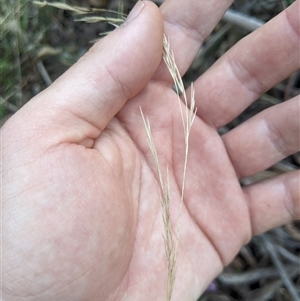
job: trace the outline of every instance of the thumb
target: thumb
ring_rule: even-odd
[[[123,107],[127,100],[133,97],[141,91],[153,75],[161,62],[162,51],[163,22],[158,7],[149,1],[139,1],[129,15],[125,23],[93,46],[88,53],[47,89],[36,97],[34,101],[30,101],[23,109],[27,111],[21,114],[31,119],[35,117],[35,127],[38,125],[47,131],[47,137],[56,137],[55,143],[68,142],[79,143],[83,140],[96,138],[111,120],[116,113]]]

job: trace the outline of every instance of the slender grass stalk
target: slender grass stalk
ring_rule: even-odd
[[[163,237],[164,241],[165,253],[167,261],[167,285],[166,300],[170,301],[172,297],[176,275],[176,263],[179,239],[179,234],[181,226],[181,220],[182,208],[184,200],[185,183],[186,179],[187,163],[189,148],[189,141],[190,131],[196,115],[195,102],[195,92],[193,84],[191,86],[191,97],[189,103],[185,91],[183,82],[176,64],[173,52],[171,51],[170,44],[166,36],[164,34],[163,41],[163,58],[166,65],[174,82],[180,110],[183,127],[185,148],[182,183],[179,214],[175,239],[173,235],[170,211],[170,204],[171,198],[169,174],[168,165],[166,168],[166,186],[164,183],[158,156],[151,132],[151,128],[149,119],[145,117],[141,108],[140,109],[146,132],[148,144],[153,157],[155,161],[160,188],[159,191],[160,200],[162,207],[162,214],[164,229]],[[182,95],[183,100],[182,101],[180,95]]]

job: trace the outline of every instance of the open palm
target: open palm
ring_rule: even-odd
[[[90,52],[50,87],[31,101],[6,123],[3,129],[3,300],[119,300],[165,300],[167,271],[162,233],[164,232],[155,163],[149,148],[140,110],[140,106],[151,123],[153,137],[163,171],[169,170],[171,194],[171,216],[174,233],[177,229],[185,149],[182,125],[177,98],[173,90],[170,76],[161,60],[163,30],[169,36],[181,73],[185,72],[200,46],[232,1],[182,1],[181,5],[168,0],[161,8],[165,24],[158,9],[150,1],[139,5],[136,17],[95,45]],[[239,43],[195,83],[197,115],[191,131],[184,202],[182,210],[174,300],[196,300],[210,282],[253,235],[267,230],[300,216],[296,209],[298,172],[290,173],[271,180],[242,188],[238,180],[262,170],[286,156],[299,150],[299,98],[291,100],[263,112],[221,137],[216,130],[232,120],[261,94],[299,68],[298,48],[299,28],[298,20],[299,6],[298,2],[268,24]],[[176,10],[177,4],[191,13]],[[276,41],[277,36],[282,40],[280,46]],[[283,66],[281,57],[286,57]]]

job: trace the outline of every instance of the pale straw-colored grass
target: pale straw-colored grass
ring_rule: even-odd
[[[194,85],[191,86],[191,95],[189,103],[185,90],[183,82],[176,64],[173,52],[171,51],[170,44],[166,36],[164,34],[163,41],[163,58],[165,63],[174,82],[176,92],[180,111],[183,128],[185,151],[183,158],[184,164],[183,163],[181,190],[179,215],[177,222],[177,228],[174,237],[170,211],[171,201],[171,193],[169,175],[169,169],[166,165],[166,177],[165,181],[163,180],[162,171],[154,141],[151,132],[151,128],[149,118],[144,116],[142,109],[140,109],[146,132],[148,144],[151,152],[154,159],[159,183],[159,195],[162,208],[162,214],[164,229],[163,239],[164,239],[165,252],[167,263],[167,283],[166,300],[171,301],[175,282],[177,265],[177,258],[179,239],[179,234],[181,226],[181,216],[184,199],[185,186],[187,167],[187,163],[189,148],[189,141],[190,131],[196,115]]]
[[[56,2],[40,1],[37,0],[32,2],[40,7],[49,6],[54,7],[60,9],[69,11],[73,13],[76,21],[81,21],[86,23],[90,23],[105,22],[112,25],[116,27],[120,26],[126,19],[126,15],[121,12],[118,12],[111,10],[95,8],[90,8],[75,6],[60,2]],[[108,13],[112,16],[103,16],[104,13]]]

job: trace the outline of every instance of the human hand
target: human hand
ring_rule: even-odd
[[[158,8],[146,1],[141,11],[131,22],[119,28],[95,45],[90,52],[50,87],[28,103],[2,127],[3,217],[3,300],[165,300],[166,278],[166,263],[162,236],[163,228],[154,162],[148,147],[140,109],[150,118],[152,132],[162,165],[169,167],[171,190],[171,216],[176,230],[180,197],[182,169],[184,155],[181,119],[171,80],[161,60],[163,29],[169,38],[181,73],[185,73],[205,37],[209,34],[232,1],[167,1],[161,8],[165,26]],[[254,235],[299,217],[298,172],[289,173],[264,182],[241,188],[238,180],[264,169],[299,149],[299,97],[268,109],[221,137],[216,130],[237,116],[261,94],[299,68],[298,44],[299,38],[299,0],[278,17],[237,44],[195,83],[197,115],[191,131],[185,197],[181,220],[176,277],[173,300],[196,300],[208,284],[236,254],[241,246]]]

